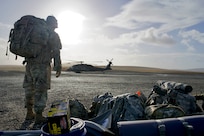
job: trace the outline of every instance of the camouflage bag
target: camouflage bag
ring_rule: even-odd
[[[47,44],[49,36],[49,31],[46,23],[45,20],[29,15],[27,15],[22,17],[17,21],[15,22],[14,27],[15,28],[11,29],[9,37],[10,47],[10,51],[16,55],[18,55],[22,57],[26,57],[28,58],[35,57],[40,53],[42,48]]]
[[[69,100],[70,112],[70,116],[73,117],[83,119],[88,119],[88,112],[86,108],[79,100],[75,99],[71,99]]]
[[[93,101],[91,106],[89,110],[89,117],[91,117],[91,118],[96,116],[102,114],[109,109],[113,108],[111,107],[113,106],[107,106],[111,104],[108,104],[110,99],[111,101],[113,97],[113,95],[111,93],[107,92],[106,93],[102,95],[98,95],[93,98]]]
[[[197,108],[197,105],[195,97],[189,94],[182,93],[177,91],[178,90],[171,90],[171,92],[170,90],[168,94],[169,96],[169,100],[168,100],[170,104],[176,105],[182,108],[184,111],[186,115],[191,115],[191,114],[196,112]]]
[[[154,92],[155,93],[151,93],[151,95],[150,95],[145,103],[146,106],[160,104],[168,104],[167,95],[163,96],[158,94]]]
[[[168,103],[171,104],[178,106],[181,108],[182,108],[186,115],[189,115],[196,112],[197,106],[197,105],[195,97],[188,93],[192,92],[193,88],[190,85],[182,83],[179,83],[172,81],[158,80],[157,83],[162,89],[166,89],[167,91],[167,95]]]
[[[98,99],[99,100],[98,103],[97,104],[100,105],[99,110],[98,108],[97,116],[99,116],[106,112],[106,111],[111,110],[112,112],[112,120],[111,127],[112,131],[116,131],[117,127],[117,122],[120,121],[128,121],[135,120],[144,119],[144,98],[142,98],[137,94],[130,94],[130,93],[114,96],[114,97],[108,93],[104,94],[106,95],[102,95],[99,97],[96,98],[104,98],[100,100]],[[143,96],[142,94],[141,96]],[[96,103],[94,104],[96,105]]]
[[[180,83],[172,81],[158,80],[156,84],[162,88],[168,90],[177,90],[179,92],[187,94],[188,93],[192,92],[193,89],[192,86],[188,85],[189,84]]]
[[[120,121],[127,121],[144,119],[145,117],[144,113],[145,103],[146,98],[142,92],[141,92],[134,94],[130,94],[130,93],[114,96],[110,93],[106,92],[108,93],[106,93],[102,95],[97,95],[92,103],[91,110],[92,114],[92,116],[94,112],[96,117],[102,115],[108,111],[111,111],[111,116],[112,114],[111,120],[112,118],[110,127],[111,125],[110,129],[115,132],[116,130],[117,132],[117,122]]]
[[[142,119],[144,118],[144,104],[137,94],[122,94],[124,95],[119,95],[115,97],[115,101],[112,109],[113,115],[113,122],[124,121],[128,121]]]
[[[145,114],[147,119],[160,119],[165,118],[180,117],[185,115],[184,111],[179,106],[175,106],[170,104],[159,104],[155,105],[151,105],[146,107],[145,110]]]
[[[147,99],[145,103],[147,105],[145,106],[160,104],[168,104],[168,100],[167,96],[168,98],[167,94],[167,90],[163,89],[157,85],[154,85],[152,90]]]

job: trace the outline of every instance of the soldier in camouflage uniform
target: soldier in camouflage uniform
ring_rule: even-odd
[[[60,39],[57,33],[54,31],[58,26],[56,18],[53,16],[48,16],[46,20],[46,22],[49,27],[50,33],[50,37],[48,42],[48,46],[42,49],[41,54],[40,54],[35,58],[25,58],[26,66],[26,71],[24,79],[23,87],[25,90],[25,105],[27,109],[26,120],[35,120],[34,126],[32,127],[37,127],[44,122],[45,122],[45,118],[42,115],[43,111],[46,106],[47,96],[47,90],[50,89],[51,75],[51,68],[50,64],[52,59],[54,59],[54,69],[56,72],[56,77],[59,77],[61,73],[61,66],[60,49],[62,48]],[[34,112],[33,110],[34,107]]]

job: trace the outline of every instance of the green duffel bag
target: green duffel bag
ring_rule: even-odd
[[[146,107],[145,110],[145,114],[147,119],[156,119],[169,118],[180,117],[185,115],[185,113],[179,106],[175,106],[170,104],[159,104],[155,105],[151,105]]]

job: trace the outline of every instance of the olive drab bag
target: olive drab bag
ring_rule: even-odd
[[[9,47],[11,52],[22,57],[32,58],[33,57],[37,57],[38,55],[41,51],[43,47],[47,45],[47,43],[49,36],[49,31],[46,23],[45,20],[29,15],[27,15],[22,17],[17,21],[15,22],[14,27],[10,32],[9,39],[10,44]]]
[[[114,96],[113,97],[111,93],[106,93],[106,94],[98,96],[97,99],[94,99],[94,106],[96,102],[99,107],[97,109],[97,116],[101,115],[105,112],[109,110],[113,111],[112,112],[112,116],[111,127],[112,131],[116,131],[117,127],[117,122],[120,121],[124,121],[139,120],[144,119],[145,115],[144,114],[144,105],[143,98],[142,98],[137,94],[130,94],[130,93]]]
[[[145,110],[146,119],[156,119],[169,118],[173,118],[180,117],[185,115],[185,111],[184,113],[183,109],[178,106],[177,106],[170,104],[158,104],[154,105],[151,105],[146,107]]]

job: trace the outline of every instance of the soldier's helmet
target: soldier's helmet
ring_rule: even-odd
[[[58,28],[58,24],[57,19],[53,16],[48,16],[46,20],[46,22],[49,26],[54,28]]]

